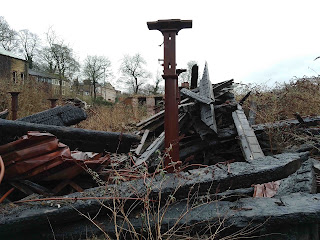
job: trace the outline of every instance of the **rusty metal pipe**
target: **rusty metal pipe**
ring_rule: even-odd
[[[16,120],[17,119],[18,103],[18,95],[21,93],[19,92],[7,92],[11,94],[11,101],[12,99],[11,103],[12,119],[12,120]]]
[[[56,98],[48,98],[50,99],[46,99],[50,101],[50,107],[52,108],[56,107],[56,104],[58,99]]]

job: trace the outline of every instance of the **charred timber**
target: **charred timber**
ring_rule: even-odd
[[[197,206],[193,206],[187,201],[178,202],[159,212],[161,219],[161,228],[151,215],[148,224],[152,230],[161,229],[161,233],[165,233],[169,230],[178,232],[177,229],[181,232],[197,235],[204,234],[210,225],[212,232],[219,231],[219,238],[229,236],[232,234],[238,233],[234,239],[274,239],[281,240],[304,239],[318,239],[318,232],[317,227],[313,227],[320,221],[320,194],[303,194],[298,193],[285,196],[280,199],[274,198],[244,198],[235,202],[215,201]],[[121,228],[121,232],[116,235],[113,218],[99,217],[94,220],[99,225],[100,229],[93,225],[90,221],[86,220],[81,221],[58,226],[54,226],[56,239],[85,239],[91,236],[101,235],[101,229],[111,237],[120,236],[120,239],[129,239],[133,228],[135,232],[147,234],[145,228],[147,223],[140,217],[132,217],[124,221],[118,219],[117,223]],[[42,232],[42,239],[52,239],[52,233],[48,226],[46,234]],[[35,233],[40,234],[39,230]],[[33,237],[37,236],[34,232]],[[24,238],[14,238],[17,239],[26,239]],[[29,238],[32,239],[41,239],[39,238]]]
[[[18,121],[12,121],[8,120],[0,119],[0,145],[2,145],[11,142],[24,135],[29,131],[33,131],[48,132],[56,136],[59,140],[61,142],[69,146],[70,149],[73,150],[77,149],[82,151],[101,152],[105,151],[112,152],[116,152],[120,153],[129,152],[130,148],[133,143],[139,142],[139,137],[135,135],[112,132],[96,131],[76,128],[68,127],[55,126],[40,124],[30,123]]]
[[[86,119],[87,117],[85,111],[81,108],[70,105],[66,105],[64,106],[60,106],[49,109],[29,116],[22,118],[18,119],[18,121],[41,124],[59,126],[70,126],[78,123]]]
[[[222,164],[200,169],[196,169],[176,174],[167,174],[165,178],[159,175],[154,179],[142,179],[134,181],[126,182],[120,185],[110,185],[87,190],[81,193],[75,193],[63,197],[66,198],[74,198],[72,206],[69,201],[46,201],[39,203],[24,204],[18,208],[11,209],[9,213],[4,212],[0,213],[0,236],[12,233],[12,231],[20,232],[27,231],[31,232],[34,229],[48,228],[48,218],[52,224],[56,224],[61,226],[68,222],[77,221],[83,219],[75,209],[93,216],[100,212],[101,202],[95,199],[106,196],[108,200],[103,201],[105,205],[113,205],[112,197],[116,195],[125,198],[134,198],[145,195],[147,191],[151,191],[150,199],[158,200],[159,194],[161,191],[161,199],[166,200],[171,196],[178,200],[185,199],[194,194],[198,196],[223,192],[229,189],[247,188],[254,184],[268,182],[285,178],[299,169],[303,161],[307,158],[307,154],[280,154],[273,157],[267,157],[255,160],[249,163],[240,162],[232,163],[228,166]],[[137,200],[126,200],[126,207],[130,207]],[[81,200],[81,197],[89,197],[90,195],[94,198],[90,200]],[[143,208],[142,202],[141,204],[137,208]],[[320,214],[320,206],[318,202],[319,212]],[[268,209],[266,206],[265,210],[267,213]],[[58,203],[60,207],[56,207]]]

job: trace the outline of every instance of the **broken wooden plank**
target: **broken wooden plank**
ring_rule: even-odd
[[[195,130],[199,135],[202,140],[205,140],[206,136],[216,136],[216,133],[203,122],[199,117],[195,116],[191,116],[192,121],[192,125]]]
[[[217,127],[214,110],[214,105],[212,104],[206,105],[208,104],[201,104],[201,120],[215,132],[217,133]],[[214,100],[214,95],[213,93],[211,81],[210,82],[209,76],[207,64],[206,64],[204,69],[203,76],[200,82],[199,91],[201,96]]]
[[[238,110],[234,111],[232,115],[238,134],[244,156],[247,161],[255,159],[262,157],[264,157],[264,154],[261,148],[253,130],[250,126],[246,117],[240,105],[238,105]]]
[[[139,142],[140,138],[136,135],[112,132],[97,131],[77,128],[56,126],[23,122],[19,121],[12,121],[8,120],[0,119],[0,145],[2,145],[11,142],[16,139],[16,138],[27,134],[28,131],[33,131],[48,132],[54,135],[63,143],[69,146],[71,150],[77,149],[82,151],[95,152],[101,152],[105,151],[122,153],[129,152],[130,148],[133,143]]]
[[[150,131],[147,129],[144,131],[144,133],[140,142],[140,143],[135,151],[136,154],[139,155],[142,149],[142,147],[143,147],[146,140]]]
[[[211,104],[215,101],[214,100],[198,94],[191,91],[185,88],[183,88],[180,90],[180,94],[181,93],[198,101],[205,104]]]
[[[247,100],[251,93],[251,91],[250,91],[239,101],[239,105],[242,106],[246,100]]]
[[[153,154],[156,150],[160,149],[160,147],[164,144],[165,134],[163,131],[156,140],[152,142],[152,143],[146,150],[136,161],[135,166],[138,166],[142,164],[148,160]]]
[[[142,128],[140,127],[144,126],[150,122],[152,122],[160,118],[163,118],[164,117],[164,113],[165,111],[163,110],[157,113],[158,114],[153,115],[150,117],[136,124],[136,126]],[[179,108],[185,103],[191,99],[187,98],[185,99],[183,99],[178,106]]]
[[[66,105],[64,106],[60,106],[43,111],[23,118],[18,119],[17,121],[21,121],[25,122],[41,124],[59,126],[70,126],[78,123],[86,119],[87,117],[85,111],[81,108],[70,105]]]
[[[165,133],[163,132],[162,132],[155,141],[151,143],[151,144],[145,151],[136,161],[135,166],[138,166],[144,163],[145,162],[159,149],[159,150],[163,150],[165,137]],[[178,118],[179,124],[179,128],[180,128],[184,125],[180,123],[185,119],[186,115],[186,113],[183,113],[179,114],[179,120]]]

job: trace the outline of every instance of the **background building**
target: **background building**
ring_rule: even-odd
[[[13,53],[0,48],[0,81],[4,81],[16,83],[22,82],[27,79],[28,73],[28,64],[26,60],[25,60],[21,57],[14,54]]]

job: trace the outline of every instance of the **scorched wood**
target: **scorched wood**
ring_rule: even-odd
[[[139,137],[135,135],[112,132],[96,131],[76,128],[68,127],[55,126],[40,124],[30,123],[18,121],[12,121],[8,120],[0,119],[0,145],[8,143],[14,140],[18,137],[25,135],[29,131],[35,131],[48,132],[54,135],[63,143],[69,146],[70,149],[73,150],[77,149],[82,151],[97,152],[102,152],[104,151],[121,153],[129,151],[132,144],[140,141]]]
[[[157,200],[161,191],[161,200],[165,201],[170,195],[178,200],[188,198],[192,193],[197,192],[197,196],[212,194],[225,191],[229,189],[246,188],[251,187],[252,184],[268,182],[281,179],[288,176],[296,171],[300,167],[302,162],[307,158],[307,154],[280,154],[273,157],[267,157],[255,160],[249,163],[241,162],[231,163],[230,166],[210,166],[206,168],[191,170],[188,172],[181,172],[177,174],[167,174],[165,178],[159,175],[155,178],[150,179],[146,178],[128,182],[125,182],[120,185],[110,185],[87,190],[81,193],[76,193],[64,196],[65,199],[78,199],[72,205],[67,201],[63,200],[59,201],[46,201],[39,203],[26,204],[14,209],[7,213],[0,213],[0,236],[11,233],[13,231],[19,231],[37,229],[48,225],[47,217],[50,219],[51,224],[56,223],[62,225],[67,222],[79,220],[83,218],[75,209],[84,212],[93,216],[98,213],[101,206],[100,202],[98,201],[99,197],[105,197],[104,204],[112,206],[114,197],[116,192],[118,197],[129,198],[137,198],[137,196],[144,196],[147,191],[151,191],[149,198]],[[92,197],[92,200],[81,200],[82,197]],[[127,207],[130,207],[130,200],[127,200]],[[136,200],[132,200],[131,203],[136,202]],[[58,204],[60,208],[54,207]]]
[[[43,111],[23,118],[18,119],[17,121],[21,121],[26,122],[42,124],[58,126],[70,126],[78,123],[86,119],[87,117],[85,111],[81,108],[70,105],[66,105],[64,106],[60,106]]]

